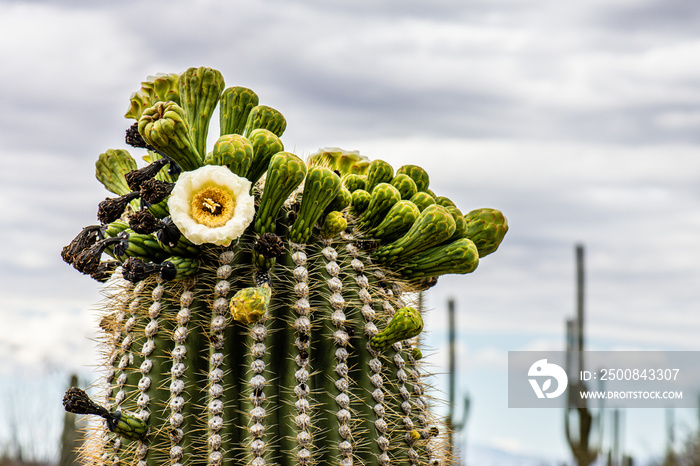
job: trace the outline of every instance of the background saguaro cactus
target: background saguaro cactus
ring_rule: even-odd
[[[399,168],[340,149],[322,150],[304,160],[285,150],[280,138],[287,123],[279,111],[259,104],[255,92],[241,87],[225,88],[221,73],[207,68],[192,68],[183,73],[152,77],[133,95],[127,117],[137,120],[127,132],[127,143],[147,151],[143,169],[125,150],[108,150],[97,159],[97,177],[116,197],[100,202],[97,225],[85,228],[63,251],[62,257],[79,270],[109,284],[101,328],[107,372],[97,403],[77,388],[68,391],[63,403],[68,411],[102,416],[82,455],[103,464],[175,465],[186,464],[439,464],[446,456],[444,427],[428,408],[417,337],[423,326],[421,313],[415,308],[416,292],[432,286],[441,274],[473,272],[480,258],[496,250],[509,227],[499,211],[481,208],[464,215],[450,200],[431,191],[427,172],[411,164]],[[206,148],[208,123],[219,103],[222,134],[210,152]]]

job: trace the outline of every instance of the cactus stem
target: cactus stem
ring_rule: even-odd
[[[264,342],[268,332],[265,324],[267,315],[263,315],[261,319],[250,329],[250,337],[254,343],[251,348],[251,367],[253,374],[249,382],[250,383],[251,393],[250,397],[253,407],[250,412],[249,431],[253,439],[250,443],[250,451],[253,457],[252,464],[258,466],[262,466],[266,464],[264,457],[266,446],[263,436],[265,431],[266,403],[266,397],[264,391],[267,380],[263,374],[265,367],[264,357],[266,352],[266,348]]]
[[[169,404],[171,414],[169,419],[172,430],[170,434],[171,444],[170,457],[173,464],[182,464],[183,457],[186,462],[190,452],[183,449],[183,440],[189,433],[183,428],[185,423],[185,414],[189,411],[188,400],[183,395],[188,395],[185,391],[187,385],[195,382],[188,379],[191,374],[187,370],[187,342],[189,334],[189,324],[192,317],[190,308],[194,298],[191,288],[192,283],[188,280],[185,284],[185,288],[180,297],[180,308],[176,317],[177,327],[173,333],[174,346],[172,352],[171,384],[170,389],[171,396]]]
[[[402,419],[406,433],[404,436],[404,440],[408,447],[407,451],[397,450],[397,454],[402,454],[400,461],[405,462],[404,453],[412,466],[418,465],[419,457],[418,452],[414,449],[415,441],[411,433],[414,429],[414,424],[411,418],[411,395],[406,386],[408,380],[408,376],[406,372],[406,364],[401,354],[405,343],[410,348],[410,340],[406,340],[402,342],[400,340],[392,345],[393,355],[391,358],[396,369],[395,381],[391,388],[393,392],[392,396],[394,403],[399,405],[404,415]],[[377,271],[376,274],[382,284],[380,288],[380,293],[383,298],[382,305],[387,315],[387,325],[391,320],[395,313],[394,304],[402,308],[406,305],[402,296],[402,292],[397,286],[393,289],[389,289],[383,285],[385,277],[382,272]]]
[[[345,300],[342,295],[343,284],[340,278],[341,269],[337,262],[338,252],[333,248],[330,240],[326,239],[322,242],[325,247],[321,251],[326,261],[325,269],[329,277],[325,282],[332,293],[328,299],[332,309],[331,322],[336,329],[332,336],[336,347],[335,355],[336,361],[335,371],[338,377],[335,382],[335,387],[339,393],[335,399],[338,409],[336,415],[338,422],[338,433],[341,439],[337,447],[341,457],[339,462],[340,466],[352,465],[353,445],[353,436],[351,428],[352,411],[350,407],[350,398],[348,394],[349,380],[348,375],[349,371],[348,362],[349,354],[347,348],[349,344],[349,336],[345,328],[347,318],[344,312]]]
[[[418,362],[411,351],[408,355],[410,370],[408,371],[409,377],[413,383],[413,404],[418,411],[417,418],[421,428],[421,437],[429,439],[439,434],[439,429],[435,426],[430,424],[429,419],[430,415],[427,403],[425,399],[425,394],[422,382],[421,377],[418,371]],[[430,462],[433,461],[435,456],[433,450],[430,446],[430,444],[427,440],[424,447]]]
[[[310,405],[308,398],[309,394],[309,381],[310,375],[308,370],[311,326],[308,281],[307,256],[304,250],[304,245],[289,243],[292,251],[292,259],[296,267],[293,271],[293,275],[295,282],[294,288],[297,299],[293,306],[298,316],[294,323],[296,337],[295,344],[297,349],[296,362],[298,369],[295,373],[296,385],[294,389],[297,399],[295,405],[297,413],[294,422],[298,428],[296,438],[298,446],[296,453],[297,461],[302,465],[307,465],[313,462],[311,447],[311,441],[312,437],[310,433],[311,426]]]
[[[115,396],[115,406],[120,407],[127,397],[127,389],[129,385],[129,375],[133,374],[132,379],[136,376],[136,372],[129,372],[129,368],[133,367],[134,359],[132,351],[135,335],[134,328],[136,325],[141,303],[141,297],[144,292],[146,282],[140,282],[133,287],[129,304],[129,317],[124,325],[124,334],[121,343],[121,357],[119,361],[118,367],[120,374],[117,380],[117,384],[118,390]]]
[[[211,466],[218,466],[223,463],[225,448],[222,448],[223,439],[222,432],[225,424],[224,413],[224,366],[224,350],[226,323],[226,316],[229,306],[227,297],[231,288],[229,280],[235,255],[233,251],[227,250],[222,253],[219,258],[220,265],[216,272],[219,279],[214,288],[215,299],[212,306],[212,316],[210,324],[211,337],[211,347],[209,361],[209,399],[207,407],[208,413],[208,443],[209,447],[208,462]]]
[[[163,280],[157,277],[156,284],[151,293],[152,303],[147,310],[147,314],[150,320],[143,330],[146,340],[142,347],[141,352],[143,359],[140,369],[142,376],[138,383],[139,396],[136,404],[141,410],[138,414],[143,421],[149,422],[154,411],[151,405],[151,397],[157,389],[159,381],[154,379],[161,373],[158,369],[154,370],[154,365],[161,365],[161,359],[157,353],[156,337],[161,338],[164,331],[161,327],[162,322],[158,320],[162,307],[161,300],[164,291]],[[150,442],[141,440],[137,448],[137,458],[150,464],[155,464],[154,455],[150,454]],[[154,378],[150,376],[152,370]]]
[[[383,364],[380,358],[380,353],[372,348],[368,343],[369,339],[376,334],[378,330],[374,321],[376,314],[374,307],[374,299],[371,295],[369,277],[365,274],[368,264],[364,261],[359,248],[350,242],[346,248],[352,257],[351,266],[355,272],[355,280],[359,288],[358,297],[362,303],[361,313],[365,322],[364,333],[368,338],[365,349],[370,358],[366,363],[370,371],[364,372],[372,385],[368,388],[375,403],[372,409],[374,413],[374,438],[376,446],[377,458],[380,465],[387,466],[391,463],[388,454],[390,444],[388,433],[388,425],[384,418],[386,411],[384,403],[385,396],[384,381],[382,375]],[[352,240],[352,236],[347,239]]]

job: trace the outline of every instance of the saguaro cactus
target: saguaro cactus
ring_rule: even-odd
[[[127,132],[127,142],[148,152],[142,169],[126,150],[110,150],[99,156],[96,177],[117,196],[99,203],[99,224],[85,228],[63,251],[62,257],[78,270],[107,283],[108,297],[101,322],[106,375],[97,403],[80,390],[69,390],[63,402],[68,411],[103,416],[82,455],[99,464],[177,465],[200,464],[315,464],[439,464],[446,456],[444,427],[429,411],[417,340],[424,323],[414,304],[418,292],[431,286],[441,274],[473,272],[480,257],[496,250],[508,227],[499,211],[483,209],[463,215],[450,200],[432,193],[426,171],[410,164],[394,170],[388,163],[338,149],[323,149],[305,160],[285,150],[280,138],[287,123],[279,111],[259,104],[255,92],[239,87],[226,89],[220,73],[206,68],[192,68],[181,74],[160,75],[147,81],[133,97],[127,117],[138,120]],[[209,121],[219,101],[222,135],[208,154],[205,146]]]

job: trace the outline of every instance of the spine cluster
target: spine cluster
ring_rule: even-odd
[[[307,256],[302,245],[292,243],[291,247],[294,266],[293,272],[296,301],[294,307],[297,317],[294,323],[295,335],[295,346],[297,350],[295,358],[297,369],[294,374],[296,382],[294,390],[297,399],[295,403],[296,412],[295,423],[298,430],[296,436],[298,448],[295,454],[300,465],[306,465],[310,463],[312,457],[311,452],[311,422],[309,396],[309,385],[310,373],[308,368],[311,337],[311,328],[307,260]]]

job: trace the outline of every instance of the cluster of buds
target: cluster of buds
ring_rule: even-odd
[[[180,232],[169,217],[159,218],[149,209],[162,203],[171,193],[175,183],[154,179],[165,165],[175,166],[169,158],[161,158],[140,169],[133,169],[123,173],[123,179],[130,191],[116,198],[107,198],[99,203],[97,215],[100,225],[92,225],[84,228],[62,251],[62,258],[81,272],[88,275],[101,282],[106,281],[118,266],[129,265],[124,270],[134,270],[124,275],[123,277],[136,282],[148,275],[158,272],[165,279],[173,279],[177,274],[170,262],[156,264],[149,262],[166,251],[151,242],[151,249],[139,248],[140,244],[136,237],[131,238],[131,234],[147,236],[153,234],[158,241],[168,248],[175,248],[180,237]],[[111,173],[100,172],[101,167],[113,165],[130,167],[124,152],[110,151],[100,157],[97,165],[99,177],[110,177]],[[116,231],[114,223],[125,217],[129,228]],[[139,209],[133,209],[131,205],[139,197],[142,201]],[[102,260],[105,251],[111,255],[112,259]],[[146,265],[136,272],[137,262]],[[151,254],[153,247],[161,250]]]

